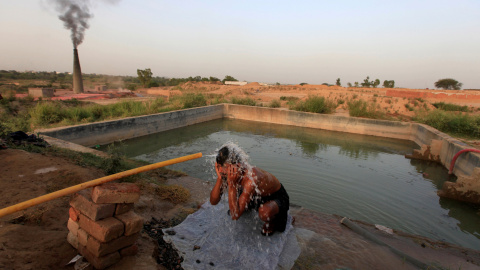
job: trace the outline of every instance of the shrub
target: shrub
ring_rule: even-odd
[[[384,118],[384,114],[380,111],[376,109],[378,108],[373,103],[369,104],[366,101],[362,100],[355,100],[353,101],[349,101],[348,103],[349,115],[355,117],[362,117],[375,119],[379,119]]]
[[[280,100],[285,101],[285,100],[290,101],[296,101],[300,99],[298,97],[290,96],[286,97],[288,96],[282,96],[281,95]]]
[[[231,99],[231,103],[240,105],[257,106],[256,101],[248,97],[244,98],[238,98],[234,97]]]
[[[205,106],[207,105],[206,99],[204,95],[200,93],[199,94],[191,93],[186,93],[188,94],[183,95],[181,99],[183,100],[183,108],[191,108]]]
[[[279,108],[281,105],[280,100],[272,100],[269,104],[268,106],[271,108]]]
[[[419,113],[412,119],[415,121],[426,124],[435,128],[443,132],[450,133],[454,135],[459,135],[469,137],[480,138],[480,117],[461,113],[449,112],[438,110],[434,110],[432,111]]]
[[[316,113],[333,113],[336,107],[335,103],[328,100],[324,97],[314,96],[309,96],[305,101],[294,104],[291,108],[291,109],[299,111],[311,112]]]
[[[434,106],[438,109],[446,111],[455,111],[468,112],[470,111],[468,107],[469,106],[462,106],[450,103],[439,102],[431,104]]]
[[[39,102],[36,106],[31,109],[29,113],[31,118],[31,123],[35,126],[45,126],[50,124],[57,123],[63,120],[65,116],[65,113],[63,109],[60,105],[60,103],[54,102]]]

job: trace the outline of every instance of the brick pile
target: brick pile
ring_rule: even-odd
[[[135,255],[138,251],[138,247],[136,241],[143,226],[143,218],[133,212],[134,203],[137,202],[140,196],[140,190],[135,184],[127,183],[106,183],[91,189],[83,190],[75,194],[70,201],[69,218],[67,225],[69,232],[66,240],[84,257],[97,269],[103,269],[114,264],[119,261],[122,257]]]

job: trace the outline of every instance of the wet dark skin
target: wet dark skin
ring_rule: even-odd
[[[224,190],[225,185],[222,184],[222,176],[227,179],[228,198],[230,213],[233,220],[239,219],[246,209],[247,205],[254,196],[268,196],[276,192],[281,188],[281,184],[275,176],[257,167],[252,167],[252,176],[248,176],[246,172],[237,164],[232,164],[226,163],[222,166],[215,162],[215,168],[217,175],[217,181],[210,195],[210,201],[212,205],[216,205],[220,200]],[[265,222],[262,229],[264,233],[271,234],[274,230],[270,223],[279,211],[279,207],[275,201],[269,201],[259,207],[258,211],[260,219]],[[240,187],[244,190],[237,199],[237,191]]]

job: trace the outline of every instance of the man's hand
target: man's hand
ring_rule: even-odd
[[[233,187],[237,186],[238,182],[237,179],[238,181],[239,176],[238,171],[238,167],[235,165],[229,165],[227,171],[227,179],[228,185],[235,186]]]
[[[221,165],[217,163],[215,163],[215,170],[218,177],[217,179],[221,179]]]

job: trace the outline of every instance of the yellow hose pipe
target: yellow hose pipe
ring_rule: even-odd
[[[144,166],[126,171],[89,181],[84,183],[69,187],[64,189],[31,199],[15,205],[0,209],[0,218],[2,217],[16,212],[48,201],[77,192],[81,190],[95,186],[125,177],[144,172],[162,167],[195,159],[202,157],[202,153],[197,153],[190,155],[181,157],[160,162]]]

